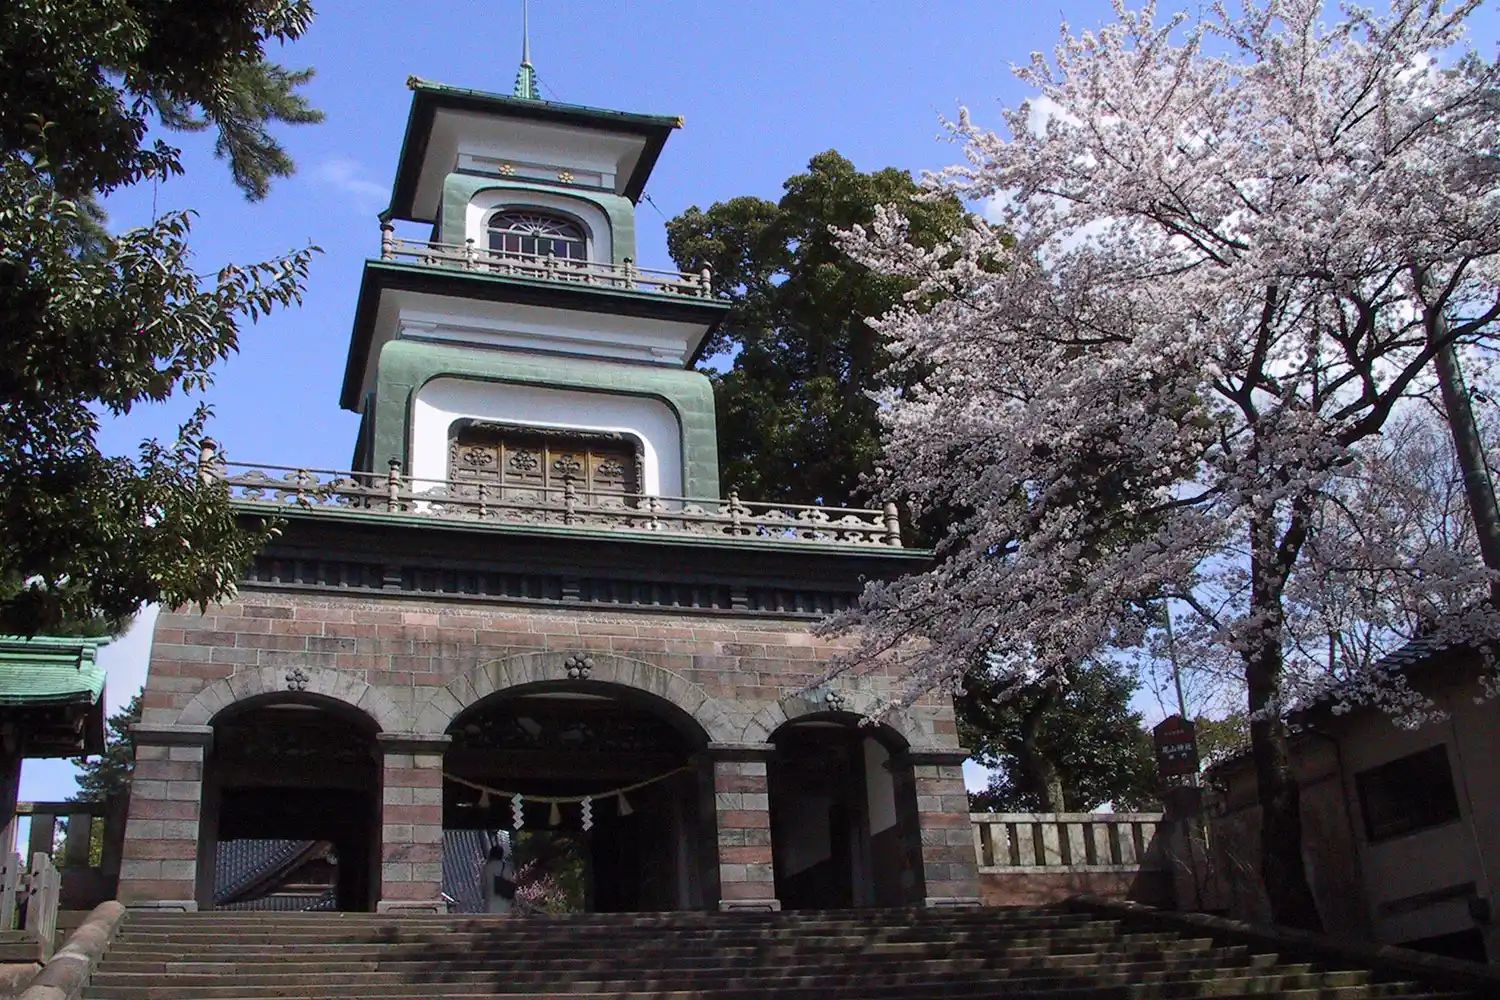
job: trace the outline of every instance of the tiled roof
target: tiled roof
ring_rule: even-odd
[[[319,896],[267,896],[228,903],[223,902],[293,862],[316,842],[303,840],[243,839],[219,842],[215,882],[215,908],[245,910],[332,910],[337,908],[337,901],[332,889]],[[455,912],[482,912],[485,908],[480,885],[481,871],[495,838],[495,833],[479,830],[444,830],[443,892],[455,901],[452,908]]]
[[[95,704],[101,699],[106,674],[97,662],[97,652],[107,639],[40,636],[33,637],[0,636],[0,705],[25,706],[74,703]]]
[[[218,844],[215,877],[215,905],[221,905],[280,868],[290,864],[313,845],[314,841],[302,840],[245,839],[222,841]]]
[[[481,873],[495,836],[488,831],[474,830],[445,830],[443,857],[443,892],[453,900],[452,911],[457,912],[476,913],[485,911],[485,903],[481,889]]]

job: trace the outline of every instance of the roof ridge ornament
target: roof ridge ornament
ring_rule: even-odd
[[[513,90],[513,96],[518,99],[533,100],[540,100],[535,70],[531,62],[529,40],[529,0],[523,0],[523,46],[522,59]]]

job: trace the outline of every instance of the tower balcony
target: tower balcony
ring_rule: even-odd
[[[628,257],[622,264],[561,258],[557,256],[498,251],[479,247],[473,238],[457,244],[404,239],[396,236],[393,224],[382,223],[381,260],[410,263],[453,271],[461,271],[490,276],[641,293],[678,298],[712,299],[712,270],[706,267],[697,274],[639,267]]]
[[[402,473],[394,461],[386,474],[225,462],[209,444],[200,458],[200,474],[204,481],[222,483],[236,507],[248,513],[305,512],[472,526],[616,533],[626,536],[667,536],[732,544],[753,540],[794,545],[903,547],[897,505],[888,502],[881,509],[845,508],[742,501],[733,490],[727,498],[708,499],[585,490],[568,480],[560,486],[512,486],[473,481],[415,479]]]

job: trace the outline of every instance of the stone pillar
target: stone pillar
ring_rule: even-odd
[[[713,766],[713,788],[716,819],[720,910],[780,910],[775,890],[767,775],[767,763],[774,748],[768,744],[710,744],[707,751]]]
[[[442,762],[450,737],[382,732],[377,738],[382,755],[380,888],[377,908],[379,912],[446,912],[442,899],[443,799]]]
[[[902,755],[911,768],[911,778],[916,801],[916,814],[920,843],[921,881],[924,893],[920,904],[932,907],[980,905],[980,885],[967,797],[961,766],[967,755],[966,751],[912,749]]]
[[[118,898],[129,907],[192,911],[198,909],[197,891],[200,833],[202,824],[204,767],[214,734],[211,727],[136,723],[132,730],[135,746],[135,762],[122,855]]]

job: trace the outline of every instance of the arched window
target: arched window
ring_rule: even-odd
[[[550,255],[562,260],[587,261],[586,235],[581,225],[567,218],[533,211],[503,210],[491,215],[487,226],[489,251],[500,254],[516,254],[545,257]]]

